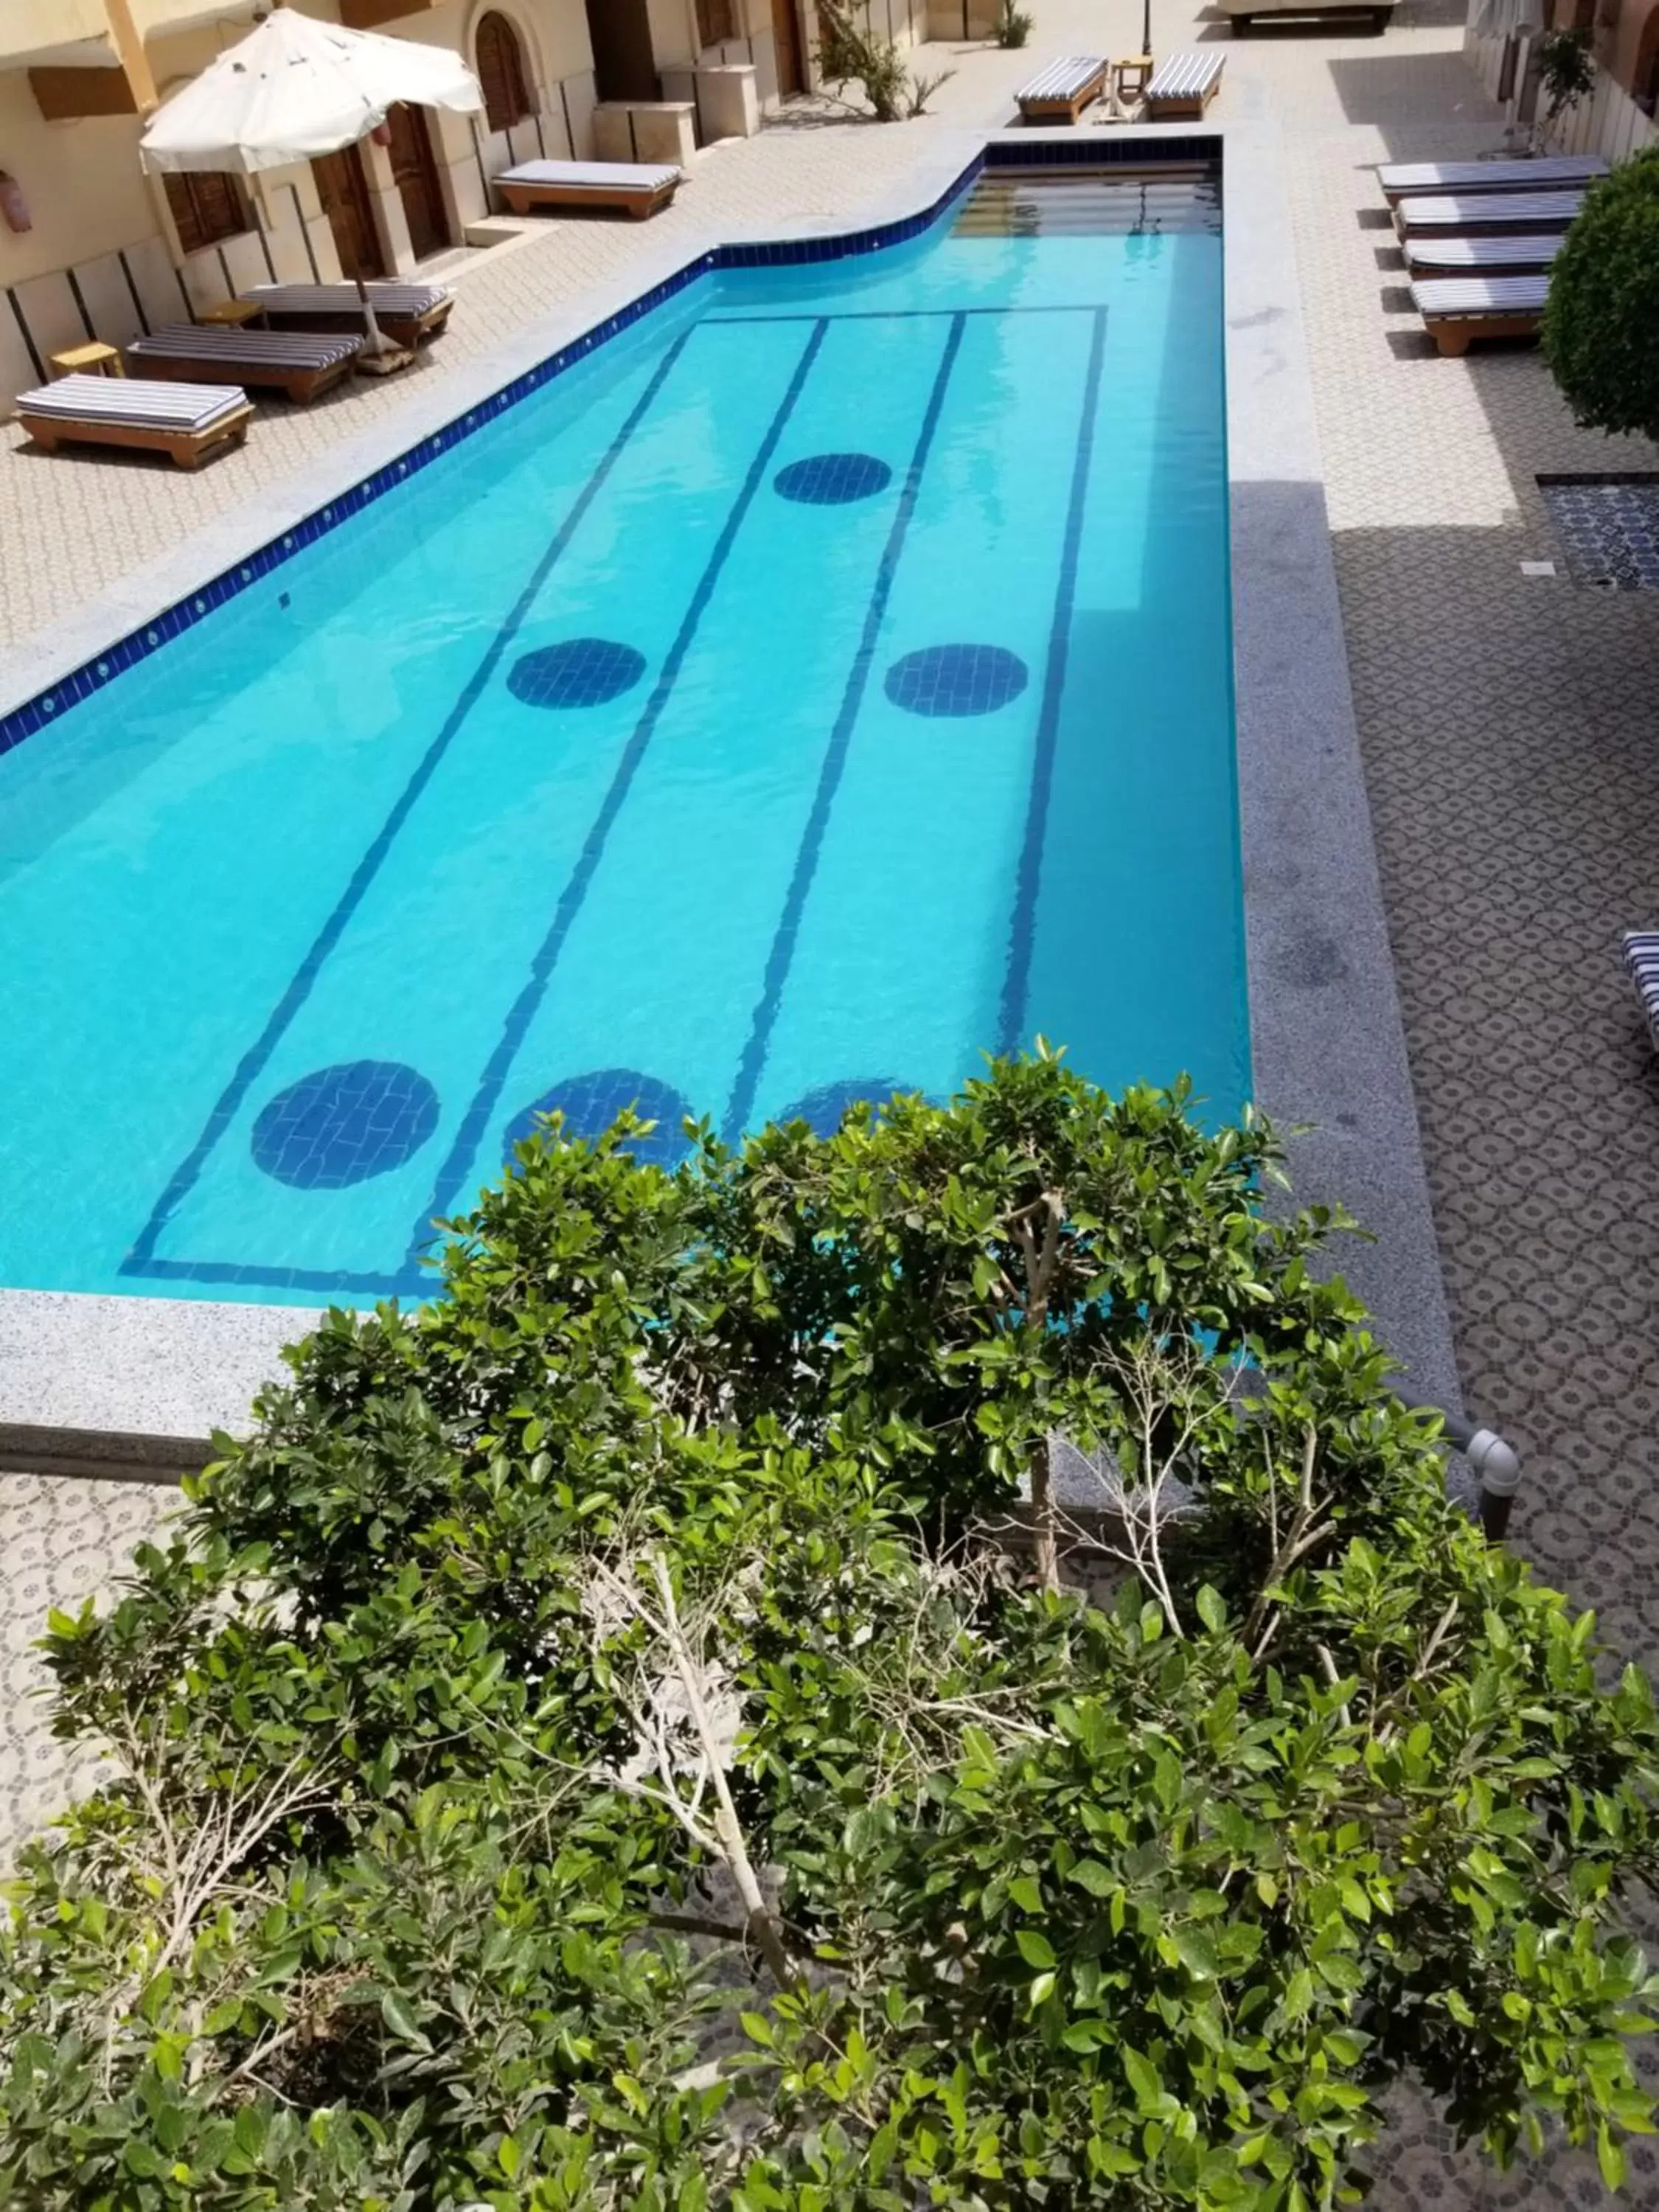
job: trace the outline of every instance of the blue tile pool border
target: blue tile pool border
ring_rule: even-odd
[[[708,249],[487,398],[331,499],[308,516],[175,601],[0,717],[0,755],[52,724],[65,710],[80,703],[371,505],[706,276],[727,270],[819,264],[890,249],[913,240],[934,226],[986,168],[1186,167],[1196,161],[1219,167],[1222,141],[1215,135],[1182,135],[1157,139],[989,141],[975,155],[928,206],[902,218],[860,229],[791,240],[724,244]]]

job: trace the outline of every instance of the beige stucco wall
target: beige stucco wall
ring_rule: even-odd
[[[1604,0],[1597,26],[1595,84],[1589,96],[1559,120],[1550,136],[1551,149],[1569,154],[1600,154],[1617,162],[1644,146],[1659,143],[1659,127],[1637,106],[1618,73],[1621,68],[1627,80],[1649,8],[1640,0],[1625,0],[1616,24],[1605,21],[1607,9]],[[1464,54],[1485,89],[1496,99],[1502,79],[1506,43],[1504,35],[1479,37],[1472,27],[1465,31]],[[1511,121],[1524,120],[1521,94],[1528,79],[1528,40],[1522,40],[1506,111]]]
[[[0,71],[0,164],[18,181],[29,204],[33,228],[20,236],[0,226],[0,284],[9,285],[83,258],[113,251],[153,230],[146,195],[135,189],[140,123],[136,116],[94,117],[73,122],[47,123],[41,118],[25,71]]]
[[[24,70],[0,70],[0,165],[20,183],[31,208],[33,228],[17,235],[0,225],[0,414],[19,392],[38,382],[50,355],[96,336],[115,344],[271,276],[294,281],[337,276],[338,263],[308,164],[264,173],[249,185],[260,228],[191,258],[179,253],[160,182],[144,178],[137,153],[143,125],[136,115],[47,123],[40,115]],[[510,17],[520,33],[536,112],[508,133],[489,134],[483,118],[434,113],[428,120],[453,239],[489,211],[488,179],[516,161],[592,153],[592,64],[583,0],[447,0],[385,27],[388,33],[455,46],[471,64],[475,21],[488,4]],[[210,19],[146,41],[150,66],[163,99],[247,31],[242,20]],[[362,150],[381,236],[394,269],[412,263],[406,223],[385,152],[365,141]],[[58,22],[83,0],[0,0],[0,8],[62,10]],[[135,0],[136,8],[176,21],[191,0]],[[290,0],[325,20],[338,20],[331,0]],[[33,36],[33,24],[0,16],[0,33]]]
[[[0,0],[0,57],[17,56],[81,40],[104,39],[107,27],[102,0]]]

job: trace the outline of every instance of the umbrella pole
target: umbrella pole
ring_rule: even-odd
[[[365,344],[356,364],[360,370],[376,374],[386,374],[411,362],[415,356],[387,338],[380,328],[364,278],[360,274],[355,278],[367,334]]]

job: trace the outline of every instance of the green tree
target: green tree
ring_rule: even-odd
[[[630,1120],[593,1146],[538,1139],[456,1231],[429,1307],[328,1318],[110,1610],[52,1620],[58,1729],[108,1753],[106,1778],[21,1865],[0,1949],[0,2200],[25,2212],[276,2212],[348,2206],[410,2212],[875,2212],[1076,2205],[1276,2212],[1335,2203],[1357,2180],[1389,2083],[1413,2074],[1460,2131],[1504,2160],[1553,2118],[1619,2178],[1625,2133],[1650,2124],[1626,2046],[1654,2017],[1655,1985],[1621,1923],[1621,1895],[1651,1874],[1658,1733],[1643,1678],[1600,1686],[1594,1628],[1448,1504],[1431,1425],[1401,1404],[1352,1298],[1316,1269],[1334,1219],[1261,1212],[1279,1149],[1261,1125],[1201,1131],[1180,1092],[1103,1095],[1048,1056],[998,1066],[945,1108],[906,1099],[821,1141],[799,1123],[666,1173],[629,1157]],[[1048,1485],[1048,1439],[1071,1437],[1072,1488]]]
[[[1544,352],[1556,381],[1580,423],[1612,433],[1634,432],[1659,439],[1659,147],[1640,151],[1591,188],[1553,264],[1542,332]]]

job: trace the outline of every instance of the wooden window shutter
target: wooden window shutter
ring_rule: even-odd
[[[484,95],[488,127],[493,131],[505,131],[532,112],[519,37],[513,25],[497,11],[483,14],[477,25],[475,45],[478,76]]]
[[[700,38],[704,47],[734,39],[737,35],[732,0],[696,0],[696,14]]]
[[[247,231],[250,226],[239,180],[227,173],[167,173],[162,180],[181,249],[189,254]]]

